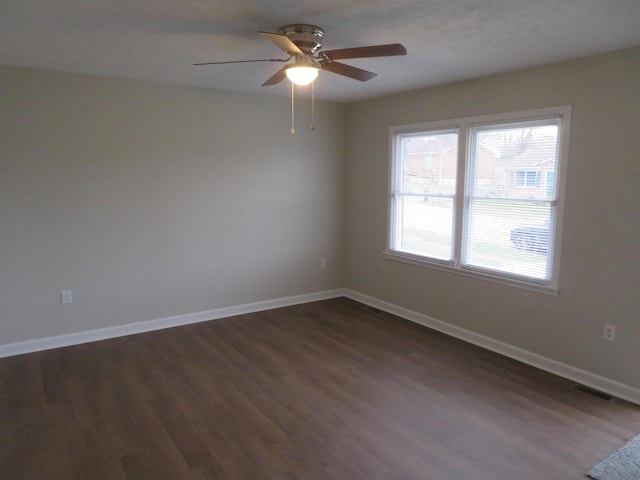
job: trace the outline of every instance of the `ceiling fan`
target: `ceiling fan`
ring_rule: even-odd
[[[339,62],[336,60],[376,57],[406,55],[406,48],[400,43],[331,50],[321,50],[324,30],[317,26],[305,24],[293,24],[280,27],[277,33],[259,31],[261,36],[270,41],[287,54],[289,58],[281,59],[267,59],[227,61],[196,63],[195,66],[237,63],[262,62],[288,62],[293,59],[293,63],[286,65],[264,82],[261,86],[268,86],[278,84],[287,77],[293,83],[299,85],[306,85],[314,81],[320,70],[326,71],[364,82],[373,78],[378,74]]]

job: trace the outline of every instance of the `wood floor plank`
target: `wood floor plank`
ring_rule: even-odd
[[[343,298],[289,307],[59,349],[0,359],[0,478],[14,479],[141,480],[184,479],[275,480],[405,480],[512,479],[579,480],[586,470],[640,431],[640,407],[618,400],[604,401],[573,389],[572,382]]]

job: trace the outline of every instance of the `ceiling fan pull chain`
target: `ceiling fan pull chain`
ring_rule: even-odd
[[[314,80],[311,84],[311,131],[315,131],[315,82]]]
[[[291,82],[291,134],[295,134],[294,117],[294,91],[295,91],[293,82]]]

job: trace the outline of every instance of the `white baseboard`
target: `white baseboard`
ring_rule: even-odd
[[[330,290],[240,305],[128,324],[50,337],[0,345],[0,358],[39,351],[157,330],[283,307],[340,297],[344,296],[462,340],[498,353],[530,365],[640,405],[640,389],[633,387],[502,342],[431,317],[361,293],[350,289],[335,289]]]
[[[419,324],[511,358],[609,394],[614,396],[640,405],[640,389],[630,386],[572,366],[496,340],[431,317],[375,298],[349,289],[345,289],[344,296]]]
[[[287,297],[187,314],[140,322],[56,336],[0,345],[0,358],[50,349],[85,343],[112,338],[212,320],[244,314],[344,296],[344,289],[331,290]]]

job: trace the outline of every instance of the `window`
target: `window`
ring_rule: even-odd
[[[390,225],[387,258],[445,269],[502,282],[521,285],[543,291],[557,291],[563,185],[570,106],[497,115],[391,128],[392,146],[390,204]]]
[[[540,183],[540,171],[515,171],[515,185],[518,187],[527,187],[538,188]]]

